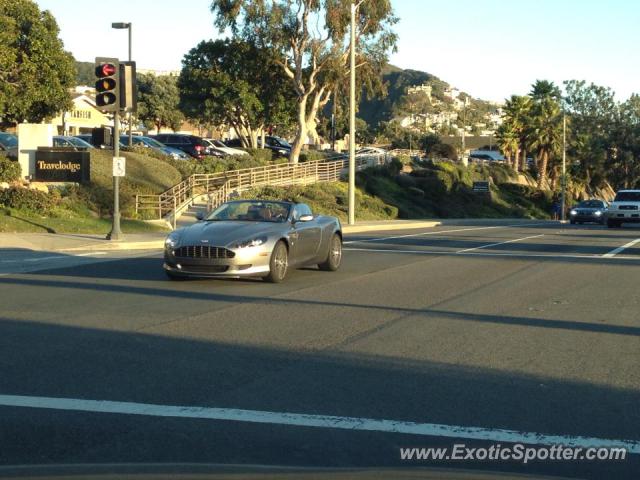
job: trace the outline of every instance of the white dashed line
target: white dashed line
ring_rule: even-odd
[[[426,232],[394,236],[369,238],[371,239],[354,240],[343,242],[345,244],[359,243],[374,242],[378,242],[397,239],[414,237],[445,234],[448,233],[472,231],[497,229],[532,226],[540,226],[540,223],[533,223],[529,224],[524,224],[482,227],[477,227],[457,229]]]
[[[542,235],[537,235],[520,238],[501,242],[484,245],[472,248],[465,249],[455,252],[459,254],[477,250],[489,248],[502,245],[513,243],[529,239],[538,238],[545,236],[544,234],[540,234]]]
[[[640,441],[607,439],[593,437],[554,435],[498,429],[378,419],[294,413],[207,407],[165,405],[64,398],[0,395],[0,405],[8,407],[21,407],[42,409],[162,417],[170,417],[282,425],[298,427],[309,427],[358,431],[368,431],[412,435],[470,439],[539,445],[550,445],[561,444],[567,447],[607,447],[625,448],[628,453],[640,454]]]
[[[631,248],[637,244],[640,243],[640,239],[636,239],[636,240],[630,242],[607,253],[603,255],[603,257],[608,258],[612,258],[614,257],[625,250]]]

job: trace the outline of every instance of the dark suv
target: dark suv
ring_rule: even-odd
[[[184,134],[160,134],[151,136],[151,137],[168,146],[180,149],[196,159],[201,159],[207,156],[221,156],[211,148],[209,144],[202,138],[197,136]]]

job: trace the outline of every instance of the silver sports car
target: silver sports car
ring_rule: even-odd
[[[164,270],[171,279],[193,276],[202,277],[261,277],[268,281],[276,283],[283,281],[290,267],[301,267],[317,264],[321,270],[334,271],[340,267],[342,256],[342,229],[339,220],[332,216],[314,216],[308,205],[301,203],[255,200],[239,200],[225,203],[208,214],[200,217],[198,223],[172,232],[166,239],[164,254],[165,259]]]

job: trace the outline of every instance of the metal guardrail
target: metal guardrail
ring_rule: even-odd
[[[265,186],[286,186],[338,181],[348,168],[349,161],[340,155],[340,159],[326,159],[295,164],[277,164],[260,167],[209,174],[194,174],[161,194],[155,195],[135,195],[135,214],[145,211],[152,211],[158,219],[170,219],[174,225],[178,216],[198,198],[206,198],[210,209],[215,208],[229,199],[232,194],[239,194],[250,189]],[[356,170],[387,163],[389,155],[366,155],[356,157]]]

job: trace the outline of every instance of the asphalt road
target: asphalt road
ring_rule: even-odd
[[[640,229],[540,224],[509,226],[474,225],[353,235],[346,239],[343,269],[333,274],[310,269],[292,272],[284,284],[274,285],[252,280],[193,280],[173,283],[165,278],[157,252],[62,254],[13,250],[0,253],[0,464],[155,463],[208,463],[340,467],[429,467],[502,471],[584,478],[638,478],[640,453],[628,454],[626,461],[536,461],[529,463],[486,461],[401,461],[400,448],[464,445],[478,447],[547,435],[584,444],[597,440],[628,441],[640,450],[640,246]],[[182,417],[164,416],[175,406],[195,407]],[[14,398],[37,402],[37,408],[13,405]],[[93,400],[118,402],[100,412]],[[405,421],[418,425],[418,434],[407,434]],[[140,404],[156,406],[132,416]],[[69,401],[56,409],[52,397]]]

